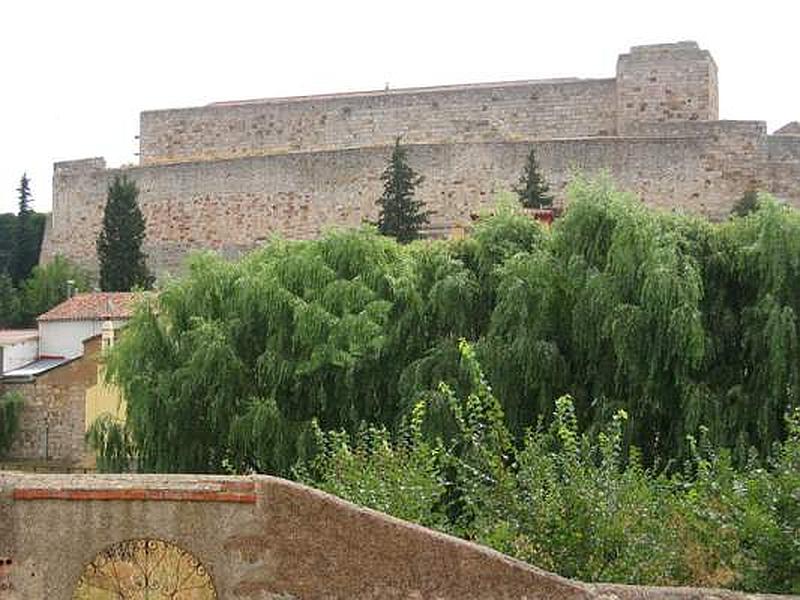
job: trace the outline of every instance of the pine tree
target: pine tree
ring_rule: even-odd
[[[418,238],[420,228],[429,222],[429,212],[423,210],[424,201],[414,199],[414,190],[424,179],[409,166],[407,160],[407,151],[399,144],[401,139],[397,138],[389,163],[381,178],[384,183],[384,191],[377,203],[380,207],[378,226],[379,232],[383,235],[395,237],[400,243],[406,243]]]
[[[534,149],[531,149],[528,155],[524,169],[519,181],[513,190],[518,196],[523,207],[528,208],[537,209],[546,208],[552,206],[553,198],[549,193],[549,186],[540,172]]]
[[[103,291],[129,291],[135,287],[149,288],[152,284],[152,278],[146,266],[146,257],[142,250],[142,243],[145,237],[145,220],[137,204],[138,191],[136,184],[125,177],[116,176],[108,191],[108,198],[104,213],[102,229],[97,240],[97,251],[100,269],[100,286]]]
[[[34,211],[30,206],[31,200],[30,181],[24,173],[20,181],[20,186],[17,190],[19,195],[19,209],[16,222],[15,237],[15,244],[11,272],[14,283],[18,285],[28,277],[31,271],[38,261],[41,238],[34,216]]]

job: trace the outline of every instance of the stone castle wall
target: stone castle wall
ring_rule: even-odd
[[[470,214],[489,207],[496,192],[507,190],[518,180],[528,150],[535,146],[542,170],[562,204],[566,182],[574,170],[608,170],[618,182],[650,205],[723,219],[744,191],[757,186],[800,206],[800,136],[767,134],[763,121],[718,121],[716,66],[709,53],[692,42],[636,47],[619,58],[616,78],[601,80],[560,80],[460,86],[223,103],[197,108],[144,112],[141,118],[141,167],[107,170],[101,158],[55,164],[53,214],[42,248],[44,261],[60,252],[96,272],[95,248],[109,181],[122,173],[138,182],[141,207],[148,221],[147,244],[151,267],[159,274],[178,271],[188,251],[211,248],[233,257],[276,234],[291,238],[313,238],[329,225],[353,226],[377,218],[375,202],[382,191],[380,178],[397,135],[408,146],[411,165],[427,179],[417,192],[433,213],[432,230],[439,233],[469,221]]]
[[[107,186],[116,174],[123,174],[136,181],[140,191],[139,203],[148,224],[147,251],[151,267],[159,273],[177,273],[183,259],[189,251],[211,248],[233,257],[278,234],[290,238],[314,238],[330,225],[355,226],[378,217],[375,201],[382,191],[380,177],[391,149],[380,147],[129,168],[106,169],[98,162],[56,165],[57,188],[65,191],[54,211],[44,251],[47,260],[55,248],[91,269],[95,263],[95,239],[99,232]],[[762,123],[732,123],[726,126],[716,125],[714,135],[687,134],[679,137],[619,137],[545,141],[535,144],[537,156],[559,203],[563,203],[566,184],[575,169],[587,173],[608,170],[622,188],[631,190],[651,205],[703,214],[715,218],[726,215],[734,199],[761,177],[749,145],[753,138],[766,139]],[[522,142],[415,145],[409,149],[410,166],[427,176],[417,193],[433,210],[431,228],[442,231],[457,224],[468,224],[473,213],[490,208],[496,193],[509,189],[518,178],[531,144]]]
[[[433,144],[440,143],[525,140],[613,135],[616,127],[615,100],[615,79],[494,84],[346,94],[237,103],[223,103],[196,108],[143,112],[141,116],[140,161],[144,165],[244,157],[256,155],[333,150],[391,145],[399,135],[405,144]]]
[[[642,122],[705,121],[718,119],[717,67],[709,52],[699,49],[695,43],[634,46],[629,53],[620,56],[617,65],[616,92],[617,132],[621,134],[627,133],[630,127]]]

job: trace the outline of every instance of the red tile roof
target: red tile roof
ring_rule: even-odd
[[[130,292],[96,292],[94,293],[80,293],[60,304],[38,317],[38,321],[86,320],[126,319],[132,317],[135,301],[141,294]]]

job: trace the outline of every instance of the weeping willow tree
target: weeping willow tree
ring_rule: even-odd
[[[309,449],[311,421],[326,429],[353,430],[363,422],[395,424],[404,410],[397,384],[403,371],[418,360],[427,360],[443,340],[476,333],[471,318],[479,291],[475,276],[447,245],[428,244],[402,246],[369,230],[334,233],[322,240],[310,242],[275,241],[235,265],[209,255],[195,257],[186,278],[167,287],[155,302],[141,306],[109,360],[109,376],[121,386],[128,402],[127,426],[141,469],[160,471],[249,471],[287,473],[292,464]]]
[[[800,215],[765,197],[754,215],[715,226],[703,220],[655,212],[616,190],[607,179],[578,179],[571,185],[571,207],[555,228],[548,244],[534,252],[518,254],[502,264],[497,290],[498,301],[483,343],[482,353],[513,430],[520,434],[539,416],[553,410],[553,399],[566,392],[574,396],[581,418],[590,423],[602,423],[622,407],[629,414],[628,440],[644,450],[648,459],[667,459],[686,455],[686,439],[703,424],[716,444],[737,447],[743,457],[751,444],[766,452],[773,441],[783,436],[783,414],[797,403],[797,291],[800,262]]]
[[[503,409],[510,432],[521,441],[527,428],[554,413],[554,400],[567,393],[574,398],[576,416],[591,430],[624,408],[629,417],[625,443],[642,448],[647,463],[686,457],[688,437],[704,425],[713,443],[736,448],[742,458],[753,445],[762,453],[785,434],[784,413],[797,404],[799,360],[797,312],[800,307],[800,215],[764,195],[754,213],[719,224],[655,211],[616,189],[607,179],[575,179],[569,190],[569,210],[549,231],[506,206],[480,222],[467,240],[400,244],[369,229],[335,232],[317,241],[273,241],[236,264],[205,254],[193,258],[187,275],[141,306],[109,359],[108,376],[122,387],[129,408],[124,432],[102,431],[94,441],[98,449],[128,447],[140,469],[152,471],[289,473],[297,460],[317,451],[314,430],[356,431],[365,424],[397,431],[421,397],[443,406],[440,382],[463,394],[470,377],[461,369],[456,339],[470,340]],[[443,417],[433,421],[443,430],[454,425]]]

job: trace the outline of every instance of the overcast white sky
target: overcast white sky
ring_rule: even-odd
[[[36,211],[50,210],[52,162],[103,155],[111,166],[136,162],[138,117],[141,110],[202,105],[212,101],[375,89],[444,84],[558,77],[612,77],[618,55],[632,45],[694,40],[713,54],[719,68],[721,119],[766,119],[769,131],[800,118],[800,2],[793,0],[748,2],[707,0],[633,1],[447,1],[435,0],[307,1],[303,0],[243,1],[83,1],[0,0],[0,212],[16,211],[16,188],[24,170],[31,179]]]

